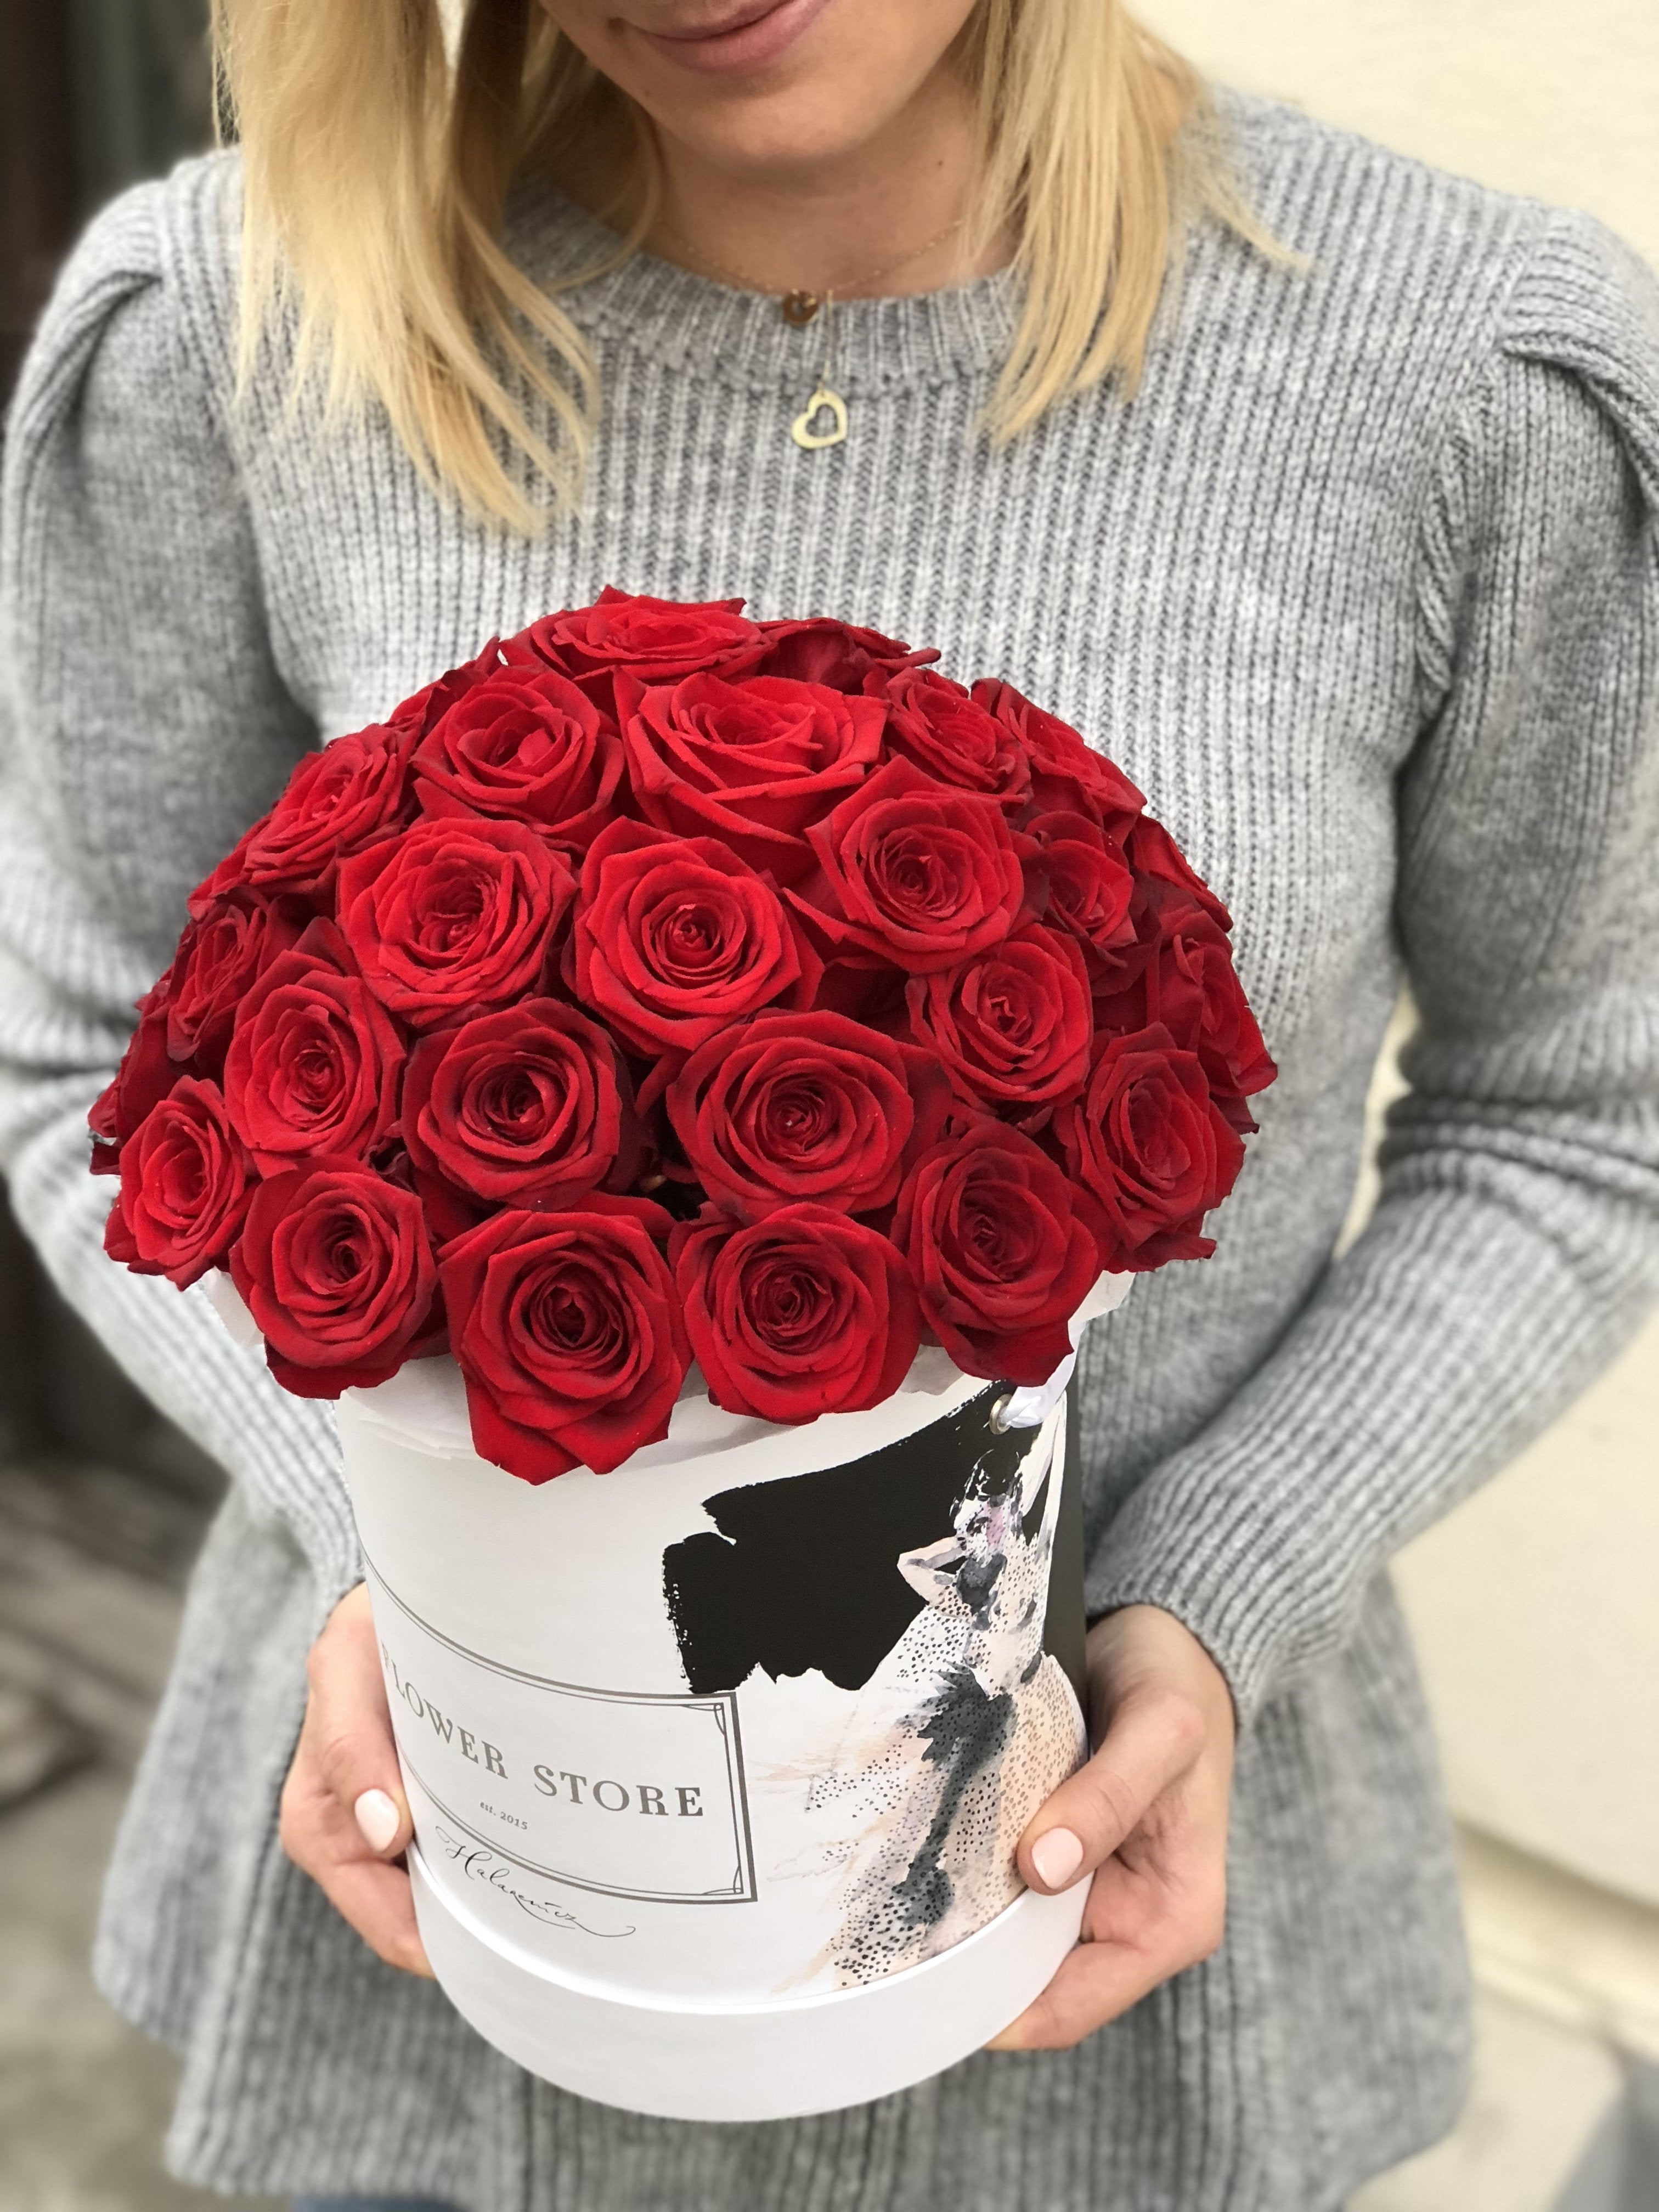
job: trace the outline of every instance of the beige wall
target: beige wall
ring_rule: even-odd
[[[1297,103],[1320,116],[1493,185],[1584,208],[1607,222],[1659,264],[1659,0],[1146,0],[1141,15],[1218,78]]]
[[[1654,1322],[1611,1373],[1512,1468],[1406,1553],[1398,1575],[1423,1656],[1454,1806],[1471,1832],[1470,1914],[1477,1960],[1492,1988],[1548,1990],[1557,2019],[1596,2019],[1626,2047],[1650,2047],[1659,2027],[1659,1322]],[[1148,0],[1146,18],[1218,78],[1296,102],[1314,113],[1483,181],[1592,210],[1659,264],[1659,0]],[[1621,1913],[1635,1905],[1650,1939],[1640,1960]]]
[[[1412,1547],[1400,1563],[1399,1577],[1433,1698],[1455,1806],[1467,1822],[1659,1910],[1659,1329],[1651,1326],[1593,1391],[1496,1483]]]
[[[1503,1474],[1403,1553],[1395,1570],[1431,1690],[1451,1802],[1462,1821],[1483,1833],[1655,1910],[1659,1944],[1659,1318],[1658,1315],[1563,1418]],[[1387,1103],[1400,1090],[1396,1055],[1411,1022],[1403,1005],[1382,1053],[1368,1109],[1373,1146]],[[1358,1234],[1375,1200],[1376,1173],[1365,1169],[1338,1249]],[[1659,1954],[1656,1951],[1652,2002],[1659,2013]]]

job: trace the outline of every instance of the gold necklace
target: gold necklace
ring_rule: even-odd
[[[804,450],[817,450],[841,443],[848,434],[848,409],[843,398],[829,385],[833,360],[835,287],[820,291],[794,287],[777,295],[782,319],[794,329],[805,327],[823,310],[825,349],[817,385],[791,425],[791,438]],[[964,218],[959,216],[931,237],[879,267],[846,281],[842,292],[860,292],[890,276],[942,243],[959,229]],[[661,235],[688,251],[713,274],[744,290],[770,294],[774,288],[720,262],[663,221],[656,226]],[[815,428],[816,420],[827,410],[830,419],[827,430]]]

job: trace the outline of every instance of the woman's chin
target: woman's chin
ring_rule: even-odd
[[[700,161],[737,179],[782,189],[861,152],[904,115],[914,131],[915,99],[935,76],[971,10],[969,0],[711,0],[698,8],[668,0],[630,0],[625,12],[612,13],[603,0],[549,0],[554,20],[590,60],[646,111],[665,137],[679,142]]]

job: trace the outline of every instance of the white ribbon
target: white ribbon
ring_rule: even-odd
[[[1074,1371],[1083,1332],[1090,1322],[1113,1310],[1127,1297],[1134,1279],[1132,1273],[1102,1273],[1068,1326],[1073,1350],[1042,1385],[1017,1387],[1004,1402],[997,1413],[995,1425],[1003,1429],[1039,1427],[1058,1404]]]

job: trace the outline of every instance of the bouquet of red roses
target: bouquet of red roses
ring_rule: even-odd
[[[686,605],[607,590],[592,606],[548,616],[299,764],[283,795],[196,891],[173,964],[147,997],[119,1073],[93,1110],[94,1170],[120,1177],[105,1241],[112,1257],[183,1285],[228,1267],[286,1389],[321,1398],[386,1380],[406,1361],[448,1349],[462,1368],[478,1453],[527,1480],[616,1466],[664,1434],[694,1359],[721,1407],[781,1423],[875,1406],[897,1389],[923,1340],[939,1344],[968,1375],[1039,1385],[1070,1353],[1069,1322],[1102,1271],[1142,1270],[1212,1250],[1201,1226],[1239,1173],[1249,1098],[1274,1073],[1231,965],[1228,917],[1122,774],[1066,725],[994,679],[962,687],[902,643],[833,620],[752,622],[738,600]]]

